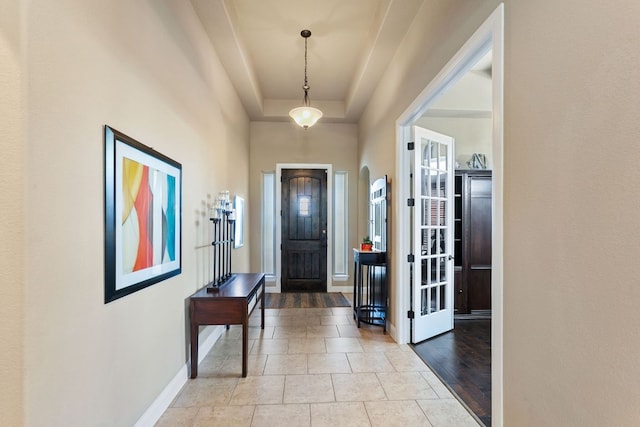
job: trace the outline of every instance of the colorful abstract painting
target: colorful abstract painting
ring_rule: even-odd
[[[181,201],[181,165],[111,128],[106,125],[105,135],[105,303],[180,273]]]

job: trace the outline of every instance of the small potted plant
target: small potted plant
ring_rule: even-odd
[[[364,251],[371,251],[373,246],[373,243],[368,235],[364,237],[361,244],[361,250]]]

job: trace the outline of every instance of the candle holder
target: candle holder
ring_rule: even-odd
[[[207,286],[207,292],[218,292],[225,285],[235,279],[235,275],[231,273],[232,269],[231,257],[231,250],[233,246],[235,233],[235,212],[231,205],[229,197],[229,191],[221,191],[213,207],[210,220],[212,221],[213,229],[213,240],[212,244],[213,248],[212,254],[213,262],[213,280]]]

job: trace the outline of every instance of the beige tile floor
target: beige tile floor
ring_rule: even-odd
[[[251,426],[329,426],[333,427],[350,426],[478,426],[475,420],[413,351],[409,346],[396,344],[380,327],[365,325],[358,329],[352,317],[351,308],[266,309],[265,330],[259,328],[259,310],[255,310],[250,320],[248,376],[241,379],[241,327],[233,326],[225,332],[199,366],[199,376],[187,383],[156,425],[160,427]]]

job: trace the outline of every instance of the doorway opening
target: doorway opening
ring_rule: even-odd
[[[282,292],[327,292],[327,171],[322,169],[281,169],[281,258],[282,262],[281,277]]]
[[[405,314],[411,312],[412,308],[410,279],[415,266],[407,261],[412,254],[410,219],[406,201],[411,198],[410,157],[406,145],[411,139],[411,127],[431,108],[435,101],[488,53],[492,51],[491,78],[491,123],[492,181],[491,258],[492,262],[491,283],[491,341],[492,345],[491,358],[491,409],[493,424],[502,425],[503,400],[502,377],[503,344],[502,340],[503,320],[503,289],[502,276],[503,254],[502,244],[503,186],[503,54],[504,8],[502,3],[480,27],[434,79],[420,94],[397,121],[396,166],[400,197],[396,198],[396,210],[405,220],[395,222],[395,234],[397,241],[395,280],[398,290],[395,307],[398,342],[405,343],[410,341],[411,321]]]
[[[308,288],[312,282],[312,287],[323,288],[318,292],[334,292],[331,272],[334,264],[333,257],[328,255],[332,253],[334,242],[333,230],[334,226],[334,220],[333,215],[327,213],[333,212],[334,183],[333,166],[329,164],[278,163],[276,167],[275,180],[275,247],[275,287],[274,292],[316,292]],[[294,252],[294,263],[312,261],[312,257],[300,256],[304,252],[295,247],[298,243],[294,237],[293,242],[288,242],[283,239],[284,217],[286,207],[283,206],[283,182],[290,170],[302,170],[317,174],[324,175],[324,197],[317,193],[315,197],[312,192],[306,193],[303,186],[300,191],[295,193],[294,205],[289,204],[289,208],[294,207],[297,213],[302,209],[301,225],[314,213],[313,209],[324,204],[324,227],[317,229],[321,238],[317,240],[318,251],[324,251],[323,259],[325,263],[321,271],[311,271],[311,275],[317,277],[309,281],[294,280],[291,288],[289,279],[293,275],[295,280],[305,274],[305,269],[299,270],[288,270],[287,284],[283,288],[283,273],[285,268],[289,268],[290,260],[284,259],[286,244],[294,243],[288,247]],[[307,178],[301,178],[294,182],[298,185],[303,185]],[[287,197],[291,198],[291,192]],[[291,231],[290,227],[287,232]]]

